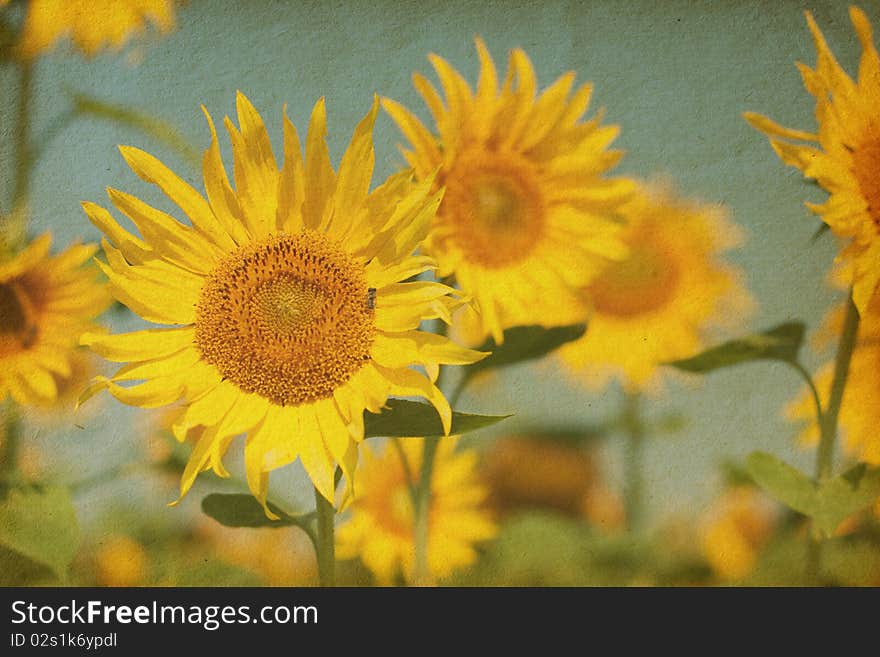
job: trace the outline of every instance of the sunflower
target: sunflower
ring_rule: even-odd
[[[77,359],[77,341],[82,333],[96,329],[93,319],[107,308],[111,300],[105,285],[97,280],[98,271],[94,267],[82,265],[94,255],[97,246],[74,244],[56,256],[50,255],[51,235],[46,233],[32,241],[20,252],[0,262],[0,400],[10,395],[19,404],[30,406],[47,406],[59,399],[59,383],[72,377]]]
[[[436,185],[447,189],[424,249],[438,260],[440,277],[454,276],[461,288],[475,299],[478,334],[491,334],[500,344],[506,327],[529,324],[549,326],[582,321],[586,310],[577,291],[609,260],[625,255],[617,236],[616,209],[632,190],[631,180],[603,178],[603,174],[618,162],[621,152],[605,150],[618,133],[617,126],[600,126],[600,116],[581,122],[590,100],[592,85],[584,84],[570,96],[575,73],[566,73],[536,99],[536,78],[531,62],[521,49],[512,50],[507,76],[499,90],[496,68],[482,40],[475,41],[482,67],[475,94],[457,71],[438,55],[429,56],[445,93],[445,104],[432,84],[417,73],[412,79],[437,124],[438,136],[432,135],[419,119],[396,101],[383,98],[383,106],[411,144],[403,153],[419,180],[427,180],[437,171]]]
[[[658,386],[657,372],[661,363],[689,356],[701,349],[708,328],[729,324],[732,317],[743,318],[752,305],[738,269],[724,262],[721,254],[741,243],[742,235],[738,227],[728,220],[720,207],[701,205],[673,197],[667,190],[645,188],[623,208],[628,224],[623,238],[629,248],[629,257],[611,264],[582,291],[593,307],[588,335],[563,347],[559,353],[566,366],[590,387],[600,388],[616,377],[632,392]]]
[[[738,486],[724,492],[707,514],[702,527],[702,541],[703,553],[712,568],[721,579],[730,581],[739,580],[752,573],[756,565],[760,551],[770,538],[779,516],[779,508],[759,490],[751,486]]]
[[[98,372],[98,359],[93,353],[80,347],[70,351],[69,356],[69,373],[52,372],[57,392],[54,399],[42,401],[34,405],[29,414],[29,419],[34,420],[46,427],[56,427],[62,424],[69,424],[74,421],[71,414],[76,407],[79,396]]]
[[[843,448],[849,457],[880,466],[880,435],[876,429],[880,420],[880,296],[875,296],[863,314],[859,325],[858,342],[851,358],[850,367],[838,420]],[[803,445],[811,446],[819,443],[819,429],[815,414],[815,405],[810,391],[806,387],[784,408],[784,415],[788,420],[802,425],[798,440]],[[820,344],[826,344],[840,333],[845,308],[837,308],[830,313],[817,337]],[[819,369],[815,377],[815,381],[822,403],[827,405],[834,373],[834,362],[828,362]]]
[[[105,537],[94,551],[95,575],[97,585],[105,587],[132,587],[144,585],[150,568],[149,556],[143,545],[131,537],[122,534]]]
[[[306,533],[296,528],[281,529],[273,528],[232,528],[221,525],[204,515],[198,520],[195,539],[202,552],[206,546],[215,558],[225,563],[257,576],[265,586],[315,586],[318,582],[317,564],[313,547]]]
[[[504,513],[531,508],[548,509],[569,515],[576,516],[580,514],[584,501],[593,485],[600,480],[595,455],[573,444],[565,444],[540,436],[508,436],[494,441],[483,455],[483,475],[491,491],[490,501],[497,510]]]
[[[30,0],[19,46],[21,54],[26,57],[33,57],[50,50],[58,40],[69,35],[79,49],[89,58],[106,48],[116,51],[121,49],[132,36],[143,31],[147,23],[153,23],[160,32],[166,33],[173,29],[175,21],[173,0]]]
[[[426,397],[436,408],[448,433],[451,421],[450,405],[433,382],[440,364],[471,363],[485,355],[459,347],[445,338],[417,330],[422,320],[440,318],[450,322],[452,310],[460,304],[449,287],[432,281],[401,282],[434,267],[429,258],[412,254],[425,236],[440,199],[430,179],[416,186],[407,172],[395,175],[369,194],[374,158],[372,131],[379,102],[358,125],[337,172],[332,168],[325,140],[326,116],[323,98],[313,108],[303,160],[296,128],[284,117],[284,165],[278,168],[263,121],[245,95],[237,94],[238,127],[226,118],[233,151],[235,190],[227,179],[212,118],[205,110],[212,136],[203,169],[207,199],[151,155],[131,147],[119,148],[136,175],[160,188],[192,222],[190,226],[124,192],[109,189],[111,202],[139,228],[142,238],[131,235],[101,206],[84,202],[85,213],[109,238],[103,244],[108,263],[100,263],[118,299],[146,320],[163,326],[120,335],[90,334],[82,341],[110,361],[129,362],[111,378],[98,377],[82,399],[106,388],[123,403],[150,409],[182,401],[187,407],[172,429],[181,442],[192,427],[204,426],[181,480],[181,497],[189,490],[198,472],[211,468],[220,476],[228,475],[221,460],[235,436],[246,432],[245,463],[249,487],[266,509],[268,473],[299,458],[319,492],[333,500],[335,466],[341,464],[349,486],[357,456],[356,445],[364,436],[363,411],[380,412],[390,394]],[[424,366],[432,378],[410,368],[411,364]],[[142,381],[127,388],[122,382]]]
[[[772,146],[784,163],[798,168],[809,178],[816,180],[830,195],[824,204],[806,204],[814,213],[818,214],[837,236],[850,240],[838,258],[851,262],[853,299],[860,312],[865,311],[880,282],[880,179],[877,174],[880,163],[880,60],[873,42],[871,25],[862,10],[850,6],[850,17],[862,47],[862,52],[857,81],[852,80],[837,62],[811,14],[805,14],[815,41],[817,61],[815,70],[798,63],[806,88],[816,99],[815,111],[819,132],[813,133],[785,128],[758,114],[748,113],[744,115],[752,126],[768,135]]]
[[[337,556],[342,559],[359,557],[382,585],[391,584],[400,573],[408,581],[412,581],[415,557],[414,536],[415,515],[408,474],[419,473],[422,453],[422,439],[399,439],[400,453],[388,442],[378,454],[364,448],[358,491],[351,505],[351,517],[337,529]],[[488,495],[488,489],[478,481],[476,472],[478,456],[473,450],[455,451],[457,438],[441,440],[437,453],[431,485],[429,517],[428,567],[432,577],[443,579],[457,569],[470,565],[477,559],[475,544],[493,538],[498,530],[490,515],[482,506]]]

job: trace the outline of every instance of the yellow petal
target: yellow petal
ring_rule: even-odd
[[[194,328],[150,329],[115,335],[91,332],[83,334],[80,339],[80,344],[87,347],[108,360],[118,362],[139,361],[165,357],[193,344]]]
[[[133,171],[143,180],[159,187],[186,215],[197,230],[225,252],[235,248],[235,243],[217,219],[207,201],[194,189],[155,157],[137,148],[120,145],[119,150]]]

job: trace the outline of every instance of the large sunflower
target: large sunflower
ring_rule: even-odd
[[[51,49],[55,43],[66,36],[70,36],[77,47],[88,57],[92,57],[105,48],[120,50],[132,36],[143,31],[148,23],[152,23],[163,33],[172,30],[175,25],[174,0],[29,0],[19,49],[25,57],[33,57]]]
[[[382,585],[389,585],[401,574],[408,581],[412,581],[415,557],[414,536],[415,514],[408,475],[420,472],[423,439],[410,438],[400,440],[400,452],[388,444],[377,454],[365,448],[359,474],[359,488],[351,507],[351,517],[337,529],[337,554],[339,558],[359,557]],[[494,537],[498,530],[488,511],[482,506],[488,495],[488,488],[477,479],[478,454],[472,450],[456,451],[457,438],[448,438],[440,442],[432,476],[429,516],[428,568],[433,577],[442,579],[453,572],[474,562],[477,557],[476,544]],[[401,458],[406,458],[406,468]]]
[[[619,159],[622,153],[605,149],[618,133],[617,126],[600,126],[600,116],[581,123],[590,99],[592,85],[584,84],[570,96],[575,73],[566,73],[536,99],[536,80],[532,64],[521,49],[512,50],[507,76],[499,90],[496,68],[481,39],[476,42],[482,69],[476,91],[442,58],[430,55],[446,97],[444,102],[432,84],[416,73],[413,80],[433,116],[439,134],[435,136],[409,111],[395,101],[383,98],[383,105],[412,146],[403,153],[420,180],[427,180],[439,169],[436,184],[447,189],[424,250],[438,259],[440,276],[454,275],[460,287],[474,297],[479,311],[480,332],[501,341],[503,328],[525,324],[556,325],[583,321],[586,310],[577,292],[608,260],[625,255],[617,237],[618,227],[614,212],[631,191],[631,181],[602,177]]]
[[[817,48],[817,62],[815,70],[798,63],[806,88],[816,99],[815,113],[819,132],[813,133],[785,128],[758,114],[746,113],[745,117],[751,125],[767,134],[775,151],[784,162],[801,170],[805,176],[816,180],[830,195],[824,204],[807,204],[838,236],[851,240],[839,257],[852,263],[853,298],[861,313],[865,311],[880,282],[880,177],[876,174],[880,168],[880,58],[873,42],[871,25],[861,9],[850,7],[850,16],[862,47],[862,52],[857,81],[852,80],[839,65],[810,13],[806,17]]]
[[[583,292],[593,307],[588,334],[579,340],[564,346],[559,353],[565,364],[591,387],[603,388],[610,379],[617,378],[631,391],[645,389],[657,384],[655,375],[661,363],[693,355],[702,347],[707,329],[731,323],[732,318],[742,318],[752,305],[738,269],[724,262],[721,254],[741,243],[741,230],[727,219],[720,207],[700,205],[675,198],[665,191],[645,189],[623,208],[629,223],[624,238],[630,253],[626,259],[609,265]]]
[[[93,266],[82,266],[94,255],[97,246],[74,244],[56,256],[50,255],[51,235],[44,234],[30,243],[19,253],[0,261],[0,401],[10,395],[18,403],[29,406],[49,406],[59,398],[59,386],[75,374],[79,336],[86,331],[95,329],[93,319],[107,308],[111,300],[105,285],[97,280],[99,273]]]
[[[314,106],[303,159],[295,127],[284,118],[284,162],[279,171],[262,118],[240,92],[236,100],[240,127],[225,119],[233,150],[235,190],[227,179],[213,122],[206,112],[213,140],[204,157],[205,198],[155,158],[133,147],[120,147],[125,160],[142,179],[158,186],[189,218],[191,227],[123,192],[109,189],[111,202],[140,229],[140,239],[123,229],[106,210],[90,202],[83,205],[92,222],[106,233],[104,270],[118,299],[148,321],[164,326],[124,335],[86,335],[83,342],[111,361],[130,362],[110,379],[99,377],[85,396],[105,388],[122,402],[141,407],[158,407],[182,400],[188,407],[172,429],[181,441],[192,427],[205,426],[181,480],[181,495],[185,494],[199,472],[212,467],[221,476],[227,474],[221,460],[235,435],[246,433],[245,460],[250,489],[265,507],[269,472],[299,458],[318,490],[332,501],[335,465],[340,463],[350,485],[357,443],[364,437],[363,411],[380,412],[390,394],[425,397],[435,406],[448,432],[451,420],[450,405],[430,379],[409,367],[422,364],[434,378],[441,363],[472,363],[482,355],[417,329],[423,319],[446,319],[457,304],[450,287],[434,282],[401,282],[432,267],[430,259],[412,254],[425,236],[440,199],[429,180],[414,186],[406,173],[397,174],[369,194],[374,158],[372,130],[379,103],[358,125],[337,172],[331,166],[325,141],[326,117],[323,99]],[[128,388],[120,384],[137,380],[143,382]]]

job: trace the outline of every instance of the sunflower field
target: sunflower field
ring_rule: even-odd
[[[128,587],[349,586],[559,587],[564,586],[880,586],[880,139],[880,2],[652,2],[629,0],[465,3],[121,0],[0,0],[0,582],[4,586]]]

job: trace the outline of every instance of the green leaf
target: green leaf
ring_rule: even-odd
[[[482,371],[506,366],[543,357],[566,343],[576,340],[584,335],[587,329],[586,324],[575,324],[575,325],[547,328],[539,326],[520,326],[505,330],[503,344],[497,345],[491,337],[476,350],[492,353],[485,358],[464,368],[464,378],[469,378]]]
[[[802,473],[773,456],[762,452],[754,452],[748,457],[747,468],[754,481],[774,497],[791,508],[812,518],[820,532],[827,537],[831,536],[841,522],[872,503],[880,497],[880,466],[871,466],[860,464],[838,476],[824,481],[818,485]]]
[[[279,528],[293,526],[303,527],[307,525],[306,518],[288,514],[271,502],[267,503],[270,510],[280,517],[277,521],[267,518],[262,507],[252,495],[246,494],[211,494],[202,499],[201,506],[203,512],[224,526],[240,528],[245,527],[251,528],[264,527]]]
[[[445,435],[439,415],[432,405],[422,402],[398,399],[388,399],[387,408],[377,415],[368,412],[364,413],[365,437],[441,437]],[[510,416],[490,416],[453,412],[451,434],[459,435],[490,426]]]
[[[724,482],[727,487],[754,486],[755,480],[744,464],[731,459],[727,459],[720,463],[719,468]]]
[[[132,128],[153,138],[176,151],[192,165],[198,169],[201,165],[201,158],[198,152],[176,129],[166,122],[147,113],[122,105],[106,102],[79,92],[71,92],[71,97],[74,105],[73,116],[89,116],[119,124],[125,127]]]
[[[0,587],[58,585],[59,581],[52,569],[6,547],[0,545]]]
[[[813,516],[818,527],[826,536],[830,536],[841,522],[874,502],[880,495],[880,466],[869,466],[865,464],[860,464],[841,475],[825,481],[820,485],[818,493],[818,508]]]
[[[68,567],[74,558],[80,542],[80,532],[74,508],[68,490],[60,487],[10,489],[0,503],[0,544],[39,564],[47,566],[60,578],[64,579]]]
[[[778,458],[770,454],[762,452],[754,452],[748,456],[746,467],[754,482],[775,498],[789,507],[811,517],[819,509],[818,489],[814,482],[807,476]]]
[[[804,337],[805,327],[804,322],[786,322],[767,331],[727,342],[707,350],[691,358],[665,363],[681,370],[694,373],[705,373],[718,369],[756,360],[779,360],[795,363]]]

